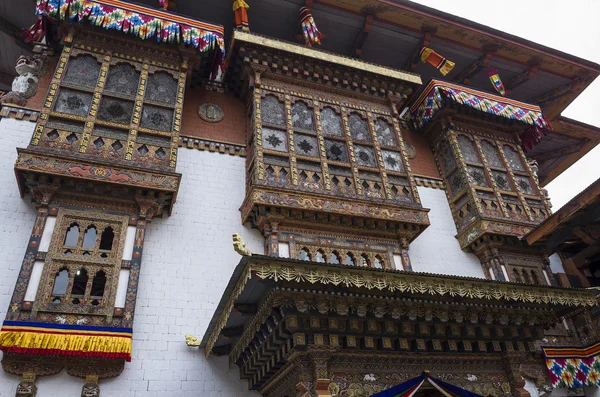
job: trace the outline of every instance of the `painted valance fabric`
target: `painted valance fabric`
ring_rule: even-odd
[[[87,21],[93,25],[134,35],[144,40],[155,37],[158,42],[172,42],[189,44],[203,52],[215,49],[219,51],[219,59],[224,59],[224,26],[212,24],[183,16],[163,10],[151,8],[121,0],[37,0],[36,15],[47,17],[54,22],[59,21],[78,22]]]
[[[553,387],[579,388],[585,386],[600,386],[600,342],[583,348],[571,347],[542,347],[542,349]]]
[[[5,321],[0,332],[0,350],[4,352],[13,352],[23,354],[93,357],[131,360],[132,344],[132,328],[119,328],[53,324],[30,322]]]
[[[432,80],[413,104],[410,109],[413,124],[417,130],[422,129],[448,101],[467,106],[482,112],[521,122],[532,127],[522,134],[523,145],[528,149],[539,142],[551,127],[550,123],[543,115],[541,109],[537,106],[528,104],[458,85],[437,80]]]
[[[468,391],[429,376],[428,372],[424,372],[421,376],[412,379],[384,391],[371,395],[371,397],[411,397],[427,382],[431,385],[446,397],[482,397],[479,395]]]

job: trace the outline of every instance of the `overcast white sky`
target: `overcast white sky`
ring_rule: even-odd
[[[415,2],[431,7],[492,27],[600,64],[600,24],[596,20],[600,14],[600,0],[504,0],[493,2],[477,0],[417,0]],[[557,210],[582,190],[600,177],[600,144],[547,186],[553,205],[553,211]],[[565,116],[600,128],[600,79],[596,79],[562,114]]]

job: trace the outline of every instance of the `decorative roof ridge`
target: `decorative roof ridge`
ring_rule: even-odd
[[[386,77],[411,83],[421,85],[422,81],[420,75],[414,73],[356,59],[321,49],[311,48],[295,43],[286,41],[255,33],[234,29],[234,34],[230,44],[230,49],[228,57],[232,55],[232,49],[237,41],[242,41],[275,49],[287,51],[295,54],[328,62],[335,63],[351,68],[385,76]],[[321,57],[316,55],[321,53]],[[229,58],[228,60],[226,64],[229,64]]]

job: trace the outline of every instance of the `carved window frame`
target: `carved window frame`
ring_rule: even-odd
[[[175,65],[154,62],[148,55],[134,56],[119,53],[107,54],[89,38],[79,40],[77,37],[64,48],[60,58],[35,132],[30,144],[47,146],[55,150],[83,153],[109,160],[118,161],[124,164],[132,160],[149,167],[174,172],[176,165],[178,138],[181,126],[186,74]],[[64,80],[70,62],[78,56],[92,56],[100,65],[100,74],[93,87],[74,86]],[[140,74],[135,96],[120,95],[116,92],[103,90],[111,68],[119,64],[129,64]],[[167,104],[146,100],[145,93],[148,77],[155,73],[165,73],[171,76],[177,84],[176,103]],[[57,111],[58,96],[63,88],[92,95],[91,104],[86,115],[75,115]],[[131,117],[127,123],[98,119],[104,99],[126,101],[132,109]],[[142,127],[143,111],[148,106],[170,112],[171,126],[165,129]],[[144,144],[137,141],[138,132],[168,138],[169,145],[149,148],[150,156],[138,156],[139,150]],[[123,133],[127,139],[115,139],[96,134],[96,127],[114,129]],[[61,128],[44,127],[53,124],[63,124]],[[68,135],[76,137],[65,144]],[[116,150],[112,145],[120,142]],[[71,127],[65,123],[78,124]],[[54,134],[53,129],[58,129]]]
[[[114,215],[91,211],[83,211],[60,208],[58,214],[49,249],[46,254],[41,279],[33,306],[33,312],[42,312],[95,315],[112,317],[118,284],[129,218],[123,215]],[[85,293],[80,304],[73,304],[70,300],[74,277],[77,271],[84,268],[88,271],[88,279]],[[52,295],[55,277],[59,271],[64,268],[69,271],[69,280],[65,294],[61,299],[60,303],[53,303]],[[91,288],[95,274],[102,271],[106,274],[106,281],[102,298],[98,305],[92,305]],[[64,246],[67,230],[75,223],[79,226],[79,235],[77,247]],[[90,250],[82,248],[82,243],[85,232],[92,224],[97,230],[94,248]],[[114,234],[112,248],[108,251],[99,249],[102,233],[107,227],[111,227]],[[84,252],[90,252],[89,256],[84,255]],[[66,249],[72,252],[66,255]]]
[[[268,160],[269,155],[279,158],[287,164],[285,173],[291,183],[280,185],[278,187],[326,193],[330,192],[351,197],[384,200],[396,203],[408,203],[421,204],[412,174],[399,125],[390,112],[374,111],[366,107],[358,108],[345,103],[345,105],[321,92],[316,95],[309,95],[296,91],[263,85],[254,96],[254,121],[253,158],[248,161],[254,183],[270,184],[261,180],[266,179],[273,180],[273,173],[278,182],[284,180],[278,177],[279,169],[266,171],[268,167],[275,168]],[[273,96],[285,104],[286,127],[262,123],[262,100],[268,96]],[[294,127],[291,118],[291,107],[298,102],[304,102],[312,112],[314,132]],[[287,152],[271,150],[262,145],[263,127],[287,133]],[[319,147],[319,157],[303,156],[294,149],[294,134],[310,135],[316,137]],[[322,130],[320,114],[326,108],[332,109],[341,118],[342,136],[326,135]],[[355,141],[352,137],[347,119],[355,112],[366,122],[370,141]],[[375,130],[375,124],[379,119],[390,125],[396,145],[392,146],[381,146]],[[345,146],[348,162],[327,159],[325,140],[338,142]],[[355,151],[355,145],[367,147],[372,151],[373,165],[358,164]],[[393,157],[401,162],[395,170],[385,165],[382,151],[398,153]],[[317,176],[311,175],[316,171],[303,169],[303,162],[320,164],[320,171]],[[389,182],[388,175],[396,176],[402,183]],[[330,171],[330,166],[339,167],[340,175]],[[346,182],[340,188],[336,181]],[[342,176],[342,171],[352,174]],[[300,177],[303,170],[307,177]]]

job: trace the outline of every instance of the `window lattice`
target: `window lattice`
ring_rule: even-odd
[[[105,92],[131,98],[135,98],[137,91],[140,77],[140,73],[131,65],[122,63],[122,64],[115,65],[110,67],[106,83],[104,89]]]
[[[394,146],[397,144],[394,130],[392,125],[382,120],[377,120],[375,123],[375,130],[380,145],[385,146]]]
[[[349,127],[353,140],[366,141],[370,142],[372,139],[369,130],[367,121],[362,118],[357,114],[351,114],[348,120]]]
[[[341,117],[335,113],[333,109],[326,107],[321,112],[320,116],[323,134],[327,135],[341,137],[343,136]]]
[[[293,127],[296,128],[310,131],[314,130],[313,119],[312,114],[314,113],[309,109],[305,103],[301,102],[297,102],[292,105],[291,109],[292,123]]]
[[[93,89],[96,85],[100,71],[100,65],[94,57],[87,55],[83,55],[71,59],[68,64],[63,81],[69,85]]]
[[[269,95],[262,99],[261,104],[261,115],[263,123],[268,124],[285,127],[284,104],[279,101],[276,97]]]
[[[157,72],[148,76],[145,96],[145,100],[170,106],[174,106],[176,102],[178,87],[177,79],[175,79],[169,74],[165,72]]]

